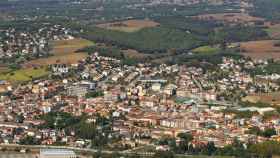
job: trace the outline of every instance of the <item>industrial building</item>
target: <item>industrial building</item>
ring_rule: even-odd
[[[77,158],[77,157],[74,151],[65,149],[41,149],[40,152],[40,157],[38,158]]]

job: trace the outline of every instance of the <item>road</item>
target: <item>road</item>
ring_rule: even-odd
[[[80,152],[88,152],[93,153],[100,152],[104,154],[112,154],[116,152],[117,151],[103,150],[100,151],[96,149],[81,148],[65,146],[55,146],[37,145],[27,145],[9,144],[0,144],[0,147],[11,148],[15,148],[32,149],[63,149],[67,149]],[[118,153],[126,155],[135,155],[137,152],[137,155],[146,156],[151,156],[155,154],[151,152],[142,152],[124,151],[118,151]]]

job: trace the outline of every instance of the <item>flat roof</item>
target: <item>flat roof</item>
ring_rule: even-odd
[[[41,149],[40,151],[40,155],[45,155],[43,156],[52,155],[50,156],[57,155],[74,155],[72,156],[76,155],[74,151],[66,149]]]

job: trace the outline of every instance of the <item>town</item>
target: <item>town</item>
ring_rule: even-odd
[[[219,148],[232,144],[237,140],[244,144],[257,143],[269,140],[278,141],[280,129],[278,108],[271,105],[247,104],[240,99],[253,94],[275,92],[279,91],[279,74],[273,74],[255,75],[250,72],[259,67],[263,67],[273,61],[260,60],[256,61],[246,58],[237,59],[224,57],[221,64],[212,69],[205,69],[193,66],[140,63],[134,66],[123,65],[120,60],[109,57],[100,56],[97,52],[93,52],[90,56],[76,64],[69,65],[63,64],[56,64],[48,66],[51,72],[50,77],[34,80],[22,85],[13,85],[6,81],[1,81],[2,94],[0,101],[1,116],[0,120],[1,134],[0,142],[4,144],[45,145],[56,145],[83,148],[89,148],[102,146],[106,149],[115,150],[128,150],[132,151],[147,146],[152,149],[166,151],[173,150],[167,140],[175,138],[175,144],[184,141],[184,134],[190,137],[188,147],[179,152],[186,153],[189,146],[196,148],[206,146],[210,142]]]
[[[0,0],[0,158],[174,158],[273,158],[280,156],[280,39],[280,2],[275,0]]]

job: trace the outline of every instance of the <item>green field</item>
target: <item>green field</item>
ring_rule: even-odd
[[[265,30],[269,36],[270,37],[273,39],[280,39],[280,25],[278,25],[280,24],[276,25],[272,27],[270,27],[266,29]]]
[[[48,75],[49,73],[50,72],[44,67],[35,69],[33,68],[23,69],[12,71],[8,73],[1,73],[0,76],[0,80],[6,80],[12,82],[24,82],[29,81],[33,79],[42,77]]]
[[[211,47],[213,46],[202,46],[197,48],[196,48],[192,50],[193,53],[200,54],[211,54],[216,53],[220,51],[220,48],[216,47],[218,46]]]

